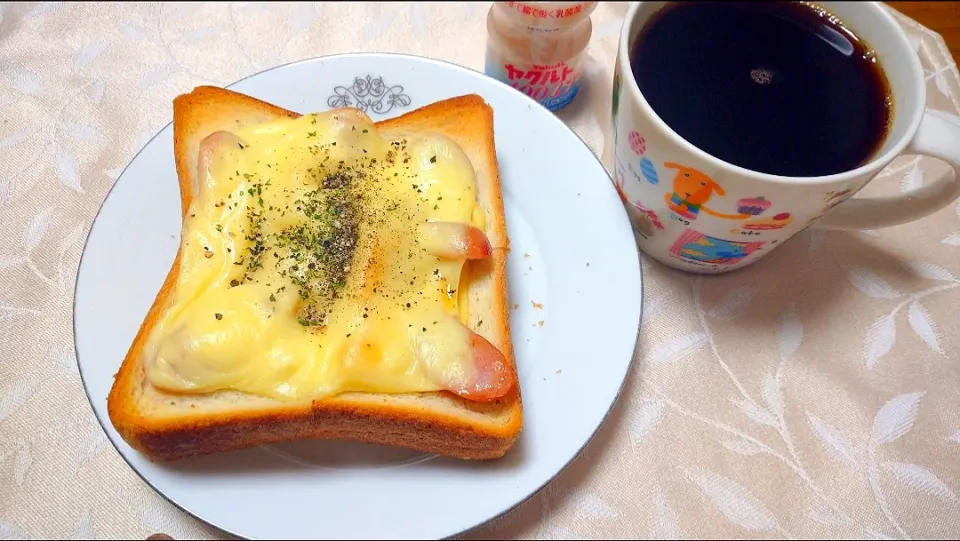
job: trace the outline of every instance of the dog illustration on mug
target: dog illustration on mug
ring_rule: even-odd
[[[668,207],[671,211],[688,224],[696,219],[701,211],[718,218],[732,220],[749,218],[748,214],[727,214],[715,211],[705,205],[715,194],[723,198],[726,194],[724,189],[707,175],[695,169],[671,162],[665,162],[664,167],[677,170],[677,173],[673,180],[673,192],[665,194],[665,199]]]

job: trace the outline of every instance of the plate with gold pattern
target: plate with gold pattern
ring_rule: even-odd
[[[109,439],[133,470],[170,502],[203,521],[241,538],[445,538],[457,535],[500,516],[536,493],[564,469],[594,436],[615,403],[632,362],[641,315],[642,276],[631,226],[607,171],[587,146],[552,113],[517,91],[479,73],[447,63],[404,55],[348,54],[306,60],[265,71],[229,86],[233,90],[301,114],[353,106],[378,122],[451,97],[477,93],[493,109],[496,152],[510,250],[506,262],[510,330],[523,404],[523,428],[515,444],[501,459],[463,460],[378,445],[333,441],[300,441],[259,446],[168,461],[152,461],[128,445],[111,422],[106,403],[116,375],[184,240],[172,124],[164,128],[133,158],[105,199],[87,239],[77,278],[74,319],[78,363],[91,405]],[[293,381],[273,375],[270,388]],[[199,370],[194,359],[179,369]]]

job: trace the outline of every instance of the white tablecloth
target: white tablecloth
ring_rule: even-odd
[[[960,206],[953,205],[919,222],[872,233],[810,233],[797,236],[760,263],[731,275],[696,278],[644,260],[645,304],[641,352],[620,403],[587,452],[541,494],[471,537],[543,538],[596,537],[958,537],[960,525]],[[422,55],[483,69],[486,3],[279,3],[48,3],[0,3],[0,332],[0,537],[114,538],[164,532],[179,538],[218,538],[224,535],[179,512],[144,484],[107,441],[86,400],[76,368],[71,326],[74,279],[83,242],[98,208],[120,171],[147,139],[171,120],[171,99],[199,84],[224,85],[268,67],[317,55],[357,51],[390,51]],[[595,13],[586,87],[563,116],[609,165],[611,84],[617,37],[626,4],[602,3]],[[960,111],[960,77],[939,37],[910,20],[902,19],[920,51],[927,76],[930,108]],[[945,171],[943,164],[905,157],[866,190],[880,194],[920,184]]]

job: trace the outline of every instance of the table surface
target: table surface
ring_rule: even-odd
[[[638,355],[620,401],[586,452],[542,492],[470,538],[813,538],[958,538],[960,532],[960,322],[960,206],[955,203],[917,222],[871,232],[804,231],[753,266],[725,276],[694,277],[644,259],[644,312]],[[142,538],[161,531],[180,539],[225,537],[169,505],[124,463],[92,416],[77,371],[72,332],[73,284],[84,241],[98,208],[123,168],[148,139],[170,121],[172,98],[201,84],[226,85],[268,67],[325,54],[364,51],[404,52],[483,69],[487,3],[319,3],[0,2],[0,327],[0,538]],[[575,102],[560,115],[607,164],[611,163],[610,102],[617,38],[627,3],[602,1],[595,12],[586,78]],[[960,75],[939,38],[920,24],[897,15],[922,60],[929,108],[960,112]],[[941,162],[904,155],[858,195],[892,195],[921,186],[947,170]],[[957,52],[957,3],[895,4],[941,32]]]
[[[940,34],[944,39],[954,59],[960,58],[960,2],[887,2],[890,6]]]

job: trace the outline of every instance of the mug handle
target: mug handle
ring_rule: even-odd
[[[953,168],[953,175],[948,174],[937,180],[921,187],[896,196],[865,198],[855,197],[842,202],[811,226],[819,229],[840,230],[858,230],[882,228],[911,222],[933,213],[948,205],[960,196],[960,117],[939,111],[927,109],[924,113],[916,134],[904,153],[928,156],[945,161]]]

